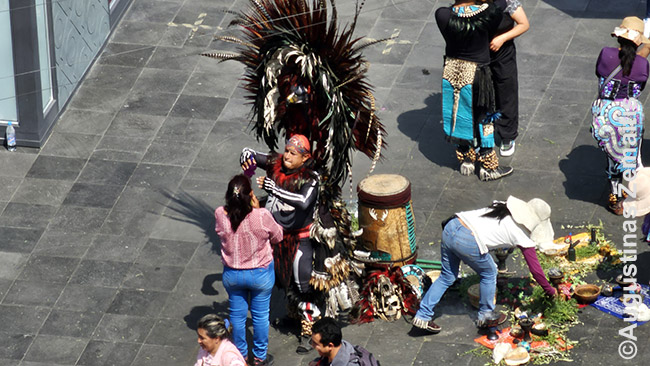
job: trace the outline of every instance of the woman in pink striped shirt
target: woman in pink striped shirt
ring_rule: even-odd
[[[220,238],[222,259],[224,265],[223,276],[223,284],[229,295],[229,304],[230,318],[233,328],[233,342],[245,358],[248,354],[248,346],[246,340],[246,320],[249,307],[249,299],[254,332],[253,337],[253,347],[254,365],[269,365],[271,359],[267,358],[270,298],[275,279],[271,245],[282,241],[282,227],[276,223],[269,211],[259,207],[259,202],[252,191],[250,179],[243,175],[237,175],[230,180],[225,197],[226,205],[215,210],[216,231]]]

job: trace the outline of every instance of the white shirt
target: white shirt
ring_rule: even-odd
[[[479,248],[481,254],[485,254],[490,250],[500,248],[507,248],[517,246],[525,248],[532,247],[536,247],[536,244],[532,241],[527,233],[514,221],[510,215],[507,216],[501,220],[491,217],[484,217],[483,215],[491,210],[491,208],[483,208],[475,210],[461,212],[456,214],[469,228],[472,232],[478,244]]]

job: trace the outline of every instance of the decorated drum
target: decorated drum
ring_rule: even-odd
[[[394,174],[379,174],[370,176],[362,180],[357,187],[359,202],[358,212],[359,226],[364,231],[358,239],[363,248],[371,252],[371,258],[378,263],[399,266],[414,263],[417,253],[415,233],[415,223],[411,199],[411,185],[407,178]]]

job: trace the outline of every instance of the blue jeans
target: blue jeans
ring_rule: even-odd
[[[461,260],[473,269],[480,277],[480,302],[478,318],[482,320],[494,310],[495,306],[494,300],[496,289],[497,266],[489,253],[481,254],[477,243],[471,231],[461,224],[458,218],[454,218],[445,227],[442,234],[441,255],[441,275],[431,286],[421,300],[420,307],[416,314],[417,318],[427,321],[432,320],[434,313],[433,309],[437,305],[447,289],[453,284],[458,276],[460,262]]]
[[[229,296],[229,304],[230,318],[233,328],[233,342],[244,357],[248,357],[248,346],[246,340],[246,322],[249,306],[253,325],[253,356],[264,361],[267,356],[269,325],[270,300],[273,286],[275,282],[274,265],[272,260],[267,267],[262,268],[238,270],[224,266],[223,277],[223,284]]]

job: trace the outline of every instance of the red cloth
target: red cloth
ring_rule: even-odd
[[[215,216],[216,222],[215,229],[221,240],[221,247],[222,261],[226,266],[236,269],[250,269],[266,267],[273,259],[271,243],[275,244],[281,241],[283,234],[282,227],[275,222],[270,212],[262,208],[254,208],[244,219],[240,224],[236,232],[233,232],[229,219],[222,205],[215,212]]]

